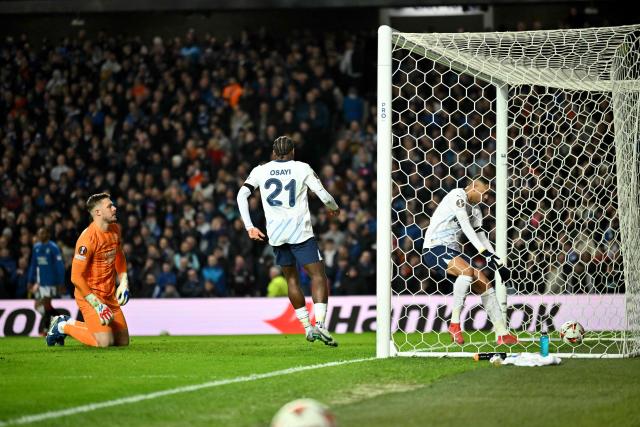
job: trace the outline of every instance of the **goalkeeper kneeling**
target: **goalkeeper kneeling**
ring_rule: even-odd
[[[53,319],[46,338],[47,345],[64,345],[64,340],[68,334],[86,345],[97,347],[124,346],[129,345],[129,336],[127,324],[120,306],[125,305],[129,298],[129,291],[126,262],[122,247],[120,228],[117,223],[116,208],[106,192],[90,196],[86,205],[94,221],[82,232],[77,241],[72,265],[71,279],[75,287],[75,298],[85,322],[78,321],[67,316],[57,316]],[[116,275],[119,283],[116,288]]]

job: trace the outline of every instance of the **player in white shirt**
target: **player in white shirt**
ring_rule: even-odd
[[[280,136],[273,143],[273,160],[266,164],[255,167],[238,193],[237,202],[245,227],[252,240],[264,240],[265,235],[253,225],[250,217],[247,199],[256,188],[260,189],[262,204],[267,222],[267,234],[276,256],[276,264],[280,265],[288,285],[288,295],[298,318],[304,327],[307,340],[312,342],[318,340],[335,347],[337,343],[326,328],[325,323],[328,299],[328,284],[323,261],[313,233],[307,197],[307,189],[312,190],[327,207],[329,217],[338,215],[339,209],[334,199],[324,188],[318,177],[307,163],[294,161],[294,143],[289,137]],[[315,327],[311,325],[296,266],[296,262],[304,267],[311,279],[312,296],[316,321]]]
[[[489,182],[481,177],[476,177],[463,189],[454,189],[446,195],[435,210],[425,235],[423,247],[423,263],[429,268],[456,277],[453,290],[454,302],[449,330],[453,343],[464,344],[460,323],[460,314],[464,305],[464,300],[470,288],[481,297],[482,303],[494,327],[497,343],[511,345],[517,343],[517,338],[509,333],[505,325],[500,307],[494,289],[484,272],[473,267],[471,259],[462,252],[460,241],[463,233],[480,254],[486,257],[488,266],[498,272],[503,280],[508,280],[509,272],[502,260],[496,256],[494,248],[483,231],[476,232],[474,228],[482,227],[482,213],[478,205],[490,188]]]

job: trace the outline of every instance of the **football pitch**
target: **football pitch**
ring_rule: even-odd
[[[0,425],[97,426],[268,426],[273,414],[286,402],[303,397],[314,398],[330,406],[341,426],[606,426],[640,426],[640,359],[577,360],[566,358],[560,366],[533,368],[507,366],[495,367],[486,362],[475,362],[469,358],[436,359],[430,358],[407,358],[375,359],[375,334],[338,334],[339,348],[331,348],[318,343],[307,343],[301,335],[180,337],[132,337],[130,348],[89,349],[68,338],[66,347],[47,348],[42,338],[0,338]]]

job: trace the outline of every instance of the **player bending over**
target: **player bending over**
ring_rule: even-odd
[[[338,345],[325,327],[325,321],[328,299],[328,285],[323,261],[313,234],[307,196],[307,188],[311,189],[329,209],[328,215],[333,216],[338,215],[339,209],[334,199],[324,188],[317,176],[308,164],[294,160],[294,143],[289,137],[282,136],[273,141],[273,160],[266,164],[255,167],[238,193],[237,202],[245,227],[252,240],[264,240],[265,235],[253,225],[250,217],[247,198],[258,186],[267,223],[267,232],[270,244],[274,250],[277,264],[281,267],[287,281],[289,298],[295,310],[297,317],[305,328],[306,338],[310,343],[317,339],[332,347]],[[311,326],[296,266],[296,261],[305,268],[311,279],[312,295],[316,320],[315,326]]]
[[[60,249],[55,242],[51,241],[49,232],[45,227],[41,227],[37,233],[38,242],[33,246],[32,256],[28,272],[28,287],[35,299],[35,309],[43,316],[43,320],[41,324],[44,328],[40,333],[46,333],[52,318],[60,313],[52,306],[52,298],[58,297],[58,289],[64,287],[64,276],[65,270]]]
[[[68,335],[87,345],[96,347],[125,346],[129,344],[129,335],[127,325],[120,307],[128,302],[129,294],[126,260],[122,248],[120,227],[117,225],[116,208],[107,193],[99,193],[89,197],[86,206],[92,217],[93,221],[81,234],[77,241],[72,266],[72,274],[71,279],[75,287],[75,300],[84,318],[84,322],[77,321],[66,316],[58,316],[54,318],[46,338],[47,344],[51,346],[62,341]],[[120,283],[116,289],[116,272]]]
[[[486,257],[488,266],[497,271],[504,280],[508,279],[509,271],[501,260],[495,255],[495,251],[485,233],[481,231],[477,233],[473,228],[482,226],[482,213],[477,204],[482,201],[484,195],[490,188],[489,182],[482,177],[476,177],[463,189],[455,189],[448,193],[435,210],[425,235],[423,249],[423,262],[427,267],[456,277],[453,289],[453,308],[449,330],[453,343],[464,344],[460,323],[460,314],[464,305],[464,301],[470,287],[481,296],[482,304],[493,324],[497,344],[517,344],[517,338],[509,333],[504,323],[501,310],[494,289],[483,271],[471,267],[471,259],[461,252],[460,239],[463,233],[482,256]]]

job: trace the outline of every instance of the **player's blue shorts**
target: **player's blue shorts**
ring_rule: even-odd
[[[473,265],[471,259],[466,255],[456,250],[443,246],[436,246],[430,248],[424,249],[422,257],[423,264],[428,268],[439,272],[444,276],[446,276],[446,271],[449,263],[454,257],[459,257],[466,261],[469,265]]]
[[[296,262],[302,266],[318,262],[323,260],[316,241],[313,237],[303,242],[296,244],[285,244],[273,247],[275,255],[275,263],[280,266],[295,266]]]

